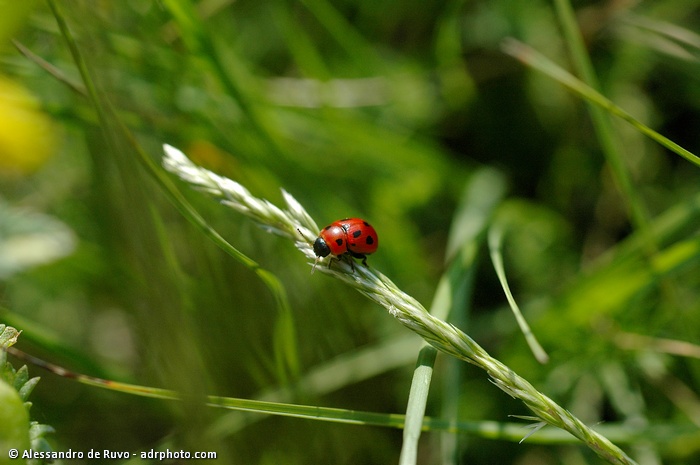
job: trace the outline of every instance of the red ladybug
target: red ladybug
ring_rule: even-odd
[[[350,256],[354,258],[362,259],[362,263],[367,267],[366,256],[375,252],[378,246],[378,237],[376,231],[369,223],[362,219],[358,218],[348,218],[336,221],[325,227],[320,233],[313,245],[313,249],[318,259],[331,255],[337,257],[344,256]]]

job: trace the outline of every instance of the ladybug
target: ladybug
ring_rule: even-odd
[[[362,263],[367,267],[366,256],[375,252],[378,246],[378,237],[376,231],[369,223],[362,219],[358,218],[345,218],[347,219],[338,220],[323,228],[313,245],[313,250],[317,257],[317,261],[321,258],[331,255],[335,257],[348,256],[355,258],[362,259]],[[354,265],[351,259],[351,264],[354,270]]]

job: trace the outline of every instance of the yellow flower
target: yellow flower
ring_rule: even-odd
[[[10,79],[0,76],[0,173],[18,174],[22,175],[32,173],[42,166],[53,153],[56,143],[56,129],[51,119],[41,111],[39,104],[35,98],[23,87]]]

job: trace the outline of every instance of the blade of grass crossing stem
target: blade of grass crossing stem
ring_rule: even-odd
[[[476,234],[462,244],[462,247],[452,254],[448,270],[443,275],[439,283],[431,308],[431,313],[449,315],[449,323],[466,330],[471,306],[472,295],[479,247],[478,238],[482,234]],[[462,380],[463,367],[461,362],[454,358],[444,360],[443,400],[441,409],[442,415],[447,421],[456,423],[458,419],[458,408],[461,397],[465,395]],[[458,463],[457,455],[460,450],[460,435],[444,435],[440,435],[440,453],[443,464]],[[458,221],[459,213],[453,222],[454,226]],[[465,208],[458,211],[464,212]]]
[[[666,148],[679,155],[696,166],[700,168],[700,158],[696,155],[645,125],[601,94],[532,48],[523,43],[511,38],[503,40],[502,47],[503,51],[517,59],[526,65],[547,75],[581,97],[629,123],[642,133]]]
[[[110,103],[100,96],[96,89],[86,64],[62,14],[53,0],[49,4],[61,31],[68,44],[87,90],[88,97],[93,103],[102,125],[107,126],[107,120],[113,120],[121,131],[123,137],[130,142],[146,170],[160,186],[162,191],[185,218],[225,252],[252,271],[265,285],[274,297],[284,329],[278,329],[275,335],[283,337],[284,341],[277,350],[278,354],[284,354],[285,361],[293,378],[298,375],[299,365],[296,347],[296,337],[291,309],[284,286],[274,274],[264,269],[256,262],[235,248],[214,230],[185,198],[171,181],[143,150],[129,130],[118,117]],[[280,377],[287,378],[286,372],[280,371]]]
[[[504,227],[502,223],[496,223],[489,229],[488,240],[489,248],[491,259],[500,282],[518,324],[533,354],[538,361],[543,364],[548,362],[549,358],[547,354],[541,346],[532,332],[527,322],[523,316],[513,296],[509,286],[505,272],[502,253],[503,240],[504,236]]]
[[[433,315],[449,319],[449,322],[460,328],[467,329],[471,305],[474,280],[477,270],[476,264],[484,234],[498,205],[502,202],[507,190],[505,178],[500,172],[491,168],[477,170],[470,178],[465,188],[452,221],[446,249],[445,261],[449,268],[439,283],[435,298],[431,306]],[[442,416],[449,421],[457,423],[460,400],[465,394],[462,381],[463,368],[457,360],[449,359],[445,361],[443,392]],[[462,436],[441,434],[440,439],[440,452],[442,463],[446,465],[459,463],[460,443]],[[441,304],[437,301],[442,293],[449,298],[449,304]]]
[[[425,411],[437,350],[431,346],[426,346],[421,349],[411,385],[406,414],[403,435],[403,442],[400,457],[400,465],[415,465],[417,462],[418,450],[418,443],[423,425]]]
[[[502,174],[490,168],[485,168],[475,172],[468,180],[452,221],[446,249],[445,262],[448,268],[441,278],[431,305],[431,315],[448,320],[457,327],[466,328],[469,313],[479,247],[494,211],[504,197],[506,190],[506,183]],[[446,364],[444,390],[443,415],[450,421],[457,421],[456,414],[461,392],[461,366],[456,359],[447,359]],[[444,463],[456,462],[459,447],[456,435],[443,435],[441,439],[441,453]]]

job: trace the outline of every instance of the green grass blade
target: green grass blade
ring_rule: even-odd
[[[418,458],[418,441],[420,437],[423,424],[432,375],[437,352],[436,348],[429,346],[425,346],[420,352],[411,385],[405,420],[402,448],[399,461],[400,465],[416,465]]]
[[[643,134],[700,168],[700,158],[696,155],[645,125],[623,109],[618,106],[594,89],[587,85],[546,57],[530,47],[514,39],[506,39],[501,46],[504,52],[514,57],[526,65],[547,75],[564,86],[577,95],[629,123]]]
[[[407,419],[404,415],[371,412],[269,401],[218,396],[207,396],[204,402],[209,407],[248,412],[260,415],[273,415],[340,423],[400,429],[405,427]],[[75,380],[79,383],[115,392],[162,400],[181,401],[181,394],[172,390],[107,380],[70,371],[25,353],[13,347],[3,348],[2,354],[9,353],[24,361],[39,366],[60,376]],[[485,438],[521,442],[526,432],[522,423],[510,423],[487,421],[474,422],[449,420],[430,417],[423,417],[419,427],[429,431],[442,431],[454,434],[470,434]],[[635,443],[641,439],[656,442],[676,441],[697,433],[696,428],[673,425],[656,425],[652,427],[636,427],[628,425],[610,423],[596,427],[600,432],[621,442]],[[551,428],[546,428],[527,438],[528,442],[538,444],[576,444],[576,439],[562,430]],[[432,355],[427,353],[422,361],[428,366],[432,364]]]
[[[608,113],[601,107],[588,102],[588,107],[597,137],[620,190],[625,200],[632,222],[641,232],[646,244],[646,253],[650,256],[658,250],[654,239],[649,230],[649,214],[639,193],[639,189],[635,188],[629,170],[625,164],[623,151]],[[585,84],[592,89],[597,91],[600,87],[598,80],[587,52],[586,46],[578,26],[573,8],[568,0],[555,0],[555,6],[569,50],[575,68]]]
[[[350,424],[402,429],[406,424],[406,417],[402,415],[370,412],[268,401],[217,396],[207,396],[205,403],[209,407],[248,412],[260,415],[273,415]],[[179,393],[171,390],[107,380],[69,371],[59,366],[49,363],[25,353],[12,347],[3,350],[25,361],[34,364],[66,378],[74,379],[82,384],[131,395],[164,400],[178,401],[182,398]],[[474,422],[425,417],[422,420],[422,429],[430,431],[441,431],[456,434],[470,434],[485,438],[521,442],[527,431],[522,423],[510,423],[487,421]],[[683,440],[696,434],[698,430],[693,426],[665,425],[661,424],[645,427],[609,423],[597,426],[598,432],[623,443],[636,443],[642,439],[646,441],[664,443]],[[576,444],[577,440],[563,430],[552,428],[546,428],[527,438],[527,442],[535,444]]]
[[[538,341],[536,337],[530,328],[511,292],[505,272],[502,253],[504,234],[504,224],[498,223],[489,228],[488,241],[491,259],[501,285],[506,296],[511,309],[522,332],[534,356],[540,363],[544,364],[549,361],[549,357]]]

